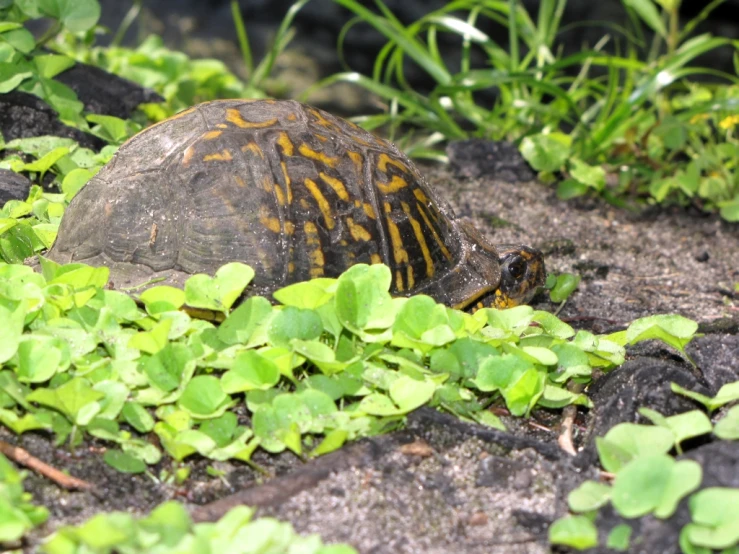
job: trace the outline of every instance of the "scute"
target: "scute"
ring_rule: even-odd
[[[392,269],[394,291],[402,294],[425,292],[449,304],[465,304],[497,286],[500,275],[493,248],[469,237],[435,196],[412,162],[390,143],[345,120],[294,101],[252,101],[234,100],[203,103],[141,132],[124,144],[108,165],[81,190],[68,207],[56,242],[47,256],[59,262],[77,261],[110,267],[115,286],[131,286],[160,275],[173,284],[181,284],[191,273],[212,273],[222,264],[238,260],[255,267],[255,292],[268,293],[287,284],[320,276],[335,276],[356,263],[385,263]]]

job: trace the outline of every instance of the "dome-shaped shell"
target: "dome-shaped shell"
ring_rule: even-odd
[[[123,145],[113,159],[77,194],[68,207],[49,257],[60,262],[78,261],[111,267],[111,279],[116,287],[132,286],[156,277],[165,277],[168,283],[182,284],[189,274],[214,272],[223,263],[239,260],[255,268],[254,292],[266,294],[290,283],[322,276],[336,276],[355,263],[385,263],[392,269],[394,292],[405,294],[423,292],[451,305],[464,305],[497,286],[500,274],[496,250],[467,233],[439,202],[414,165],[394,145],[342,119],[295,101],[234,100],[203,103],[141,132]]]

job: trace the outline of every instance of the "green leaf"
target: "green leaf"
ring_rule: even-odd
[[[157,387],[160,391],[169,392],[176,390],[194,371],[195,363],[192,352],[186,345],[178,343],[168,343],[155,354],[143,360],[143,369],[151,385]]]
[[[557,303],[565,301],[576,289],[580,282],[581,276],[569,273],[562,273],[557,276],[556,281],[550,292],[550,297],[551,301]]]
[[[662,37],[666,39],[668,35],[667,30],[661,17],[653,1],[654,0],[623,0],[625,6],[634,10],[640,18],[646,24]]]
[[[568,502],[570,509],[574,512],[587,512],[598,509],[607,503],[610,499],[611,487],[605,484],[594,481],[586,481],[568,494]]]
[[[87,425],[100,410],[100,405],[97,401],[105,397],[104,393],[93,390],[87,379],[76,377],[55,389],[38,388],[26,397],[29,402],[36,402],[56,410],[67,416],[72,422],[78,425]]]
[[[302,309],[289,306],[282,310],[278,311],[271,321],[267,330],[269,340],[276,346],[281,346],[285,347],[289,346],[292,339],[308,340],[317,339],[321,334],[323,330],[322,321],[318,313],[310,309]]]
[[[337,285],[337,280],[330,278],[317,278],[309,281],[297,283],[288,286],[278,290],[273,293],[273,297],[284,305],[307,309],[315,309],[331,300],[334,296]]]
[[[739,380],[722,386],[719,390],[715,397],[711,398],[701,394],[686,389],[680,386],[675,383],[671,383],[671,390],[676,393],[686,396],[704,405],[711,412],[720,407],[728,403],[739,399]]]
[[[726,413],[716,424],[713,430],[714,434],[719,438],[725,440],[739,440],[739,406],[732,406]]]
[[[669,430],[659,427],[626,423],[621,423],[610,429],[605,436],[596,438],[596,446],[600,456],[601,463],[607,471],[617,473],[633,459],[646,456],[652,457],[669,452],[674,443],[674,436]]]
[[[127,453],[117,450],[107,450],[104,455],[103,458],[106,463],[118,471],[124,473],[129,473],[134,474],[146,472],[146,463],[139,459]]]
[[[19,345],[17,355],[18,366],[17,371],[18,378],[20,382],[39,383],[50,380],[56,372],[66,369],[70,362],[69,352],[64,343],[55,339],[41,336],[25,335],[23,340]]]
[[[632,530],[628,524],[624,523],[614,526],[609,533],[606,546],[609,548],[619,552],[625,552],[629,549]]]
[[[437,385],[429,380],[419,381],[406,376],[401,376],[392,383],[389,390],[390,397],[398,407],[402,413],[407,413],[427,403],[432,397]]]
[[[65,175],[62,181],[61,188],[65,196],[65,201],[71,201],[72,199],[93,176],[94,172],[88,169],[80,168],[76,168]]]
[[[557,197],[562,200],[567,200],[581,196],[587,193],[590,189],[587,185],[573,178],[568,178],[561,181],[557,184]]]
[[[578,550],[584,550],[598,546],[597,529],[591,520],[584,516],[567,516],[557,520],[549,527],[549,541],[553,544],[559,544],[572,547]]]
[[[74,33],[84,32],[90,29],[96,25],[100,16],[100,6],[97,0],[37,0],[39,10],[44,14],[59,20],[68,30]]]
[[[276,385],[280,377],[279,367],[271,360],[252,350],[249,350],[238,355],[234,361],[233,368],[222,376],[222,384],[224,392],[231,394],[257,389],[266,390]]]
[[[554,172],[559,170],[564,166],[566,161],[570,158],[572,138],[567,135],[557,132],[552,133],[531,135],[524,138],[521,142],[520,151],[523,156],[535,170],[540,171]]]
[[[158,323],[149,331],[143,331],[131,336],[127,344],[130,348],[134,348],[150,354],[155,354],[167,346],[168,342],[169,333],[173,323],[171,319],[163,319]]]
[[[7,93],[15,89],[24,81],[33,75],[32,71],[27,66],[19,66],[15,64],[0,62],[0,93]]]
[[[273,309],[268,300],[262,297],[255,296],[249,298],[234,310],[219,327],[217,333],[220,340],[227,344],[242,344],[253,346],[267,342],[266,333],[261,341],[259,330],[264,327],[270,319]]]
[[[252,280],[255,272],[249,266],[236,262],[225,265],[218,269],[214,278],[204,274],[197,274],[190,277],[185,284],[186,303],[193,307],[226,312],[240,296],[246,287]]]
[[[18,349],[23,331],[26,312],[23,305],[21,303],[12,311],[1,305],[0,306],[0,327],[3,331],[0,337],[0,363],[6,362],[15,355]]]
[[[121,415],[124,421],[130,425],[140,433],[147,433],[153,430],[155,422],[150,413],[140,404],[136,402],[126,402],[122,408]]]
[[[177,404],[194,417],[200,417],[205,418],[218,416],[231,404],[231,399],[222,388],[220,380],[214,376],[210,375],[200,375],[191,379],[187,384]]]
[[[644,340],[658,339],[673,347],[684,354],[684,348],[693,338],[698,327],[696,322],[679,315],[656,315],[638,319],[629,325],[626,336],[628,343],[632,345]]]
[[[672,432],[678,445],[685,440],[712,432],[712,425],[709,419],[702,411],[694,410],[668,417],[665,417],[653,410],[646,408],[640,408],[639,413],[648,418],[655,424],[665,428]]]
[[[185,293],[181,289],[165,285],[152,287],[141,293],[139,298],[144,304],[148,313],[154,315],[169,311],[179,310],[185,304]]]
[[[463,329],[464,323],[460,317],[453,322],[446,307],[440,304],[430,297],[423,295],[417,295],[410,298],[403,304],[396,317],[393,326],[393,337],[390,344],[400,347],[418,348],[422,351],[428,351],[435,346],[441,346],[455,340],[456,336],[455,329],[459,330]],[[456,312],[450,311],[457,316]]]
[[[358,264],[351,267],[339,277],[335,300],[336,313],[343,326],[366,340],[371,341],[375,338],[382,340],[390,337],[382,334],[374,338],[370,332],[388,329],[394,322],[396,310],[391,297],[388,291],[391,283],[391,272],[387,266],[380,264],[370,265]]]
[[[593,166],[589,165],[577,158],[569,158],[569,169],[571,176],[579,182],[597,191],[601,191],[605,188],[606,180],[606,174],[604,169],[600,166]]]
[[[311,452],[311,456],[320,456],[337,450],[343,446],[350,434],[346,430],[340,429],[334,429],[328,433],[315,449]]]
[[[50,79],[75,65],[75,61],[67,56],[54,54],[49,54],[45,55],[38,55],[33,58],[33,61],[37,69],[38,73],[41,77]]]
[[[696,462],[689,460],[676,461],[666,454],[644,456],[634,459],[619,471],[614,481],[611,496],[612,505],[622,517],[631,518],[638,517],[654,512],[657,517],[664,518],[668,517],[674,512],[680,499],[696,489],[700,484],[702,476],[701,468]]]
[[[0,37],[14,48],[19,51],[25,54],[29,54],[35,47],[36,43],[31,32],[24,28],[14,28],[12,29],[3,31]],[[6,25],[14,25],[11,23],[6,23]]]
[[[729,549],[736,546],[739,541],[739,489],[733,488],[710,487],[702,490],[692,496],[689,501],[690,512],[694,522],[689,525],[688,536],[691,543],[695,545],[716,550]]]

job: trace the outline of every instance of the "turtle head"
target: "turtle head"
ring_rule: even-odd
[[[528,303],[534,296],[538,288],[544,285],[546,278],[545,266],[542,253],[537,249],[527,246],[502,244],[496,246],[499,256],[501,274],[499,286],[494,292],[490,304],[495,308],[506,308]]]

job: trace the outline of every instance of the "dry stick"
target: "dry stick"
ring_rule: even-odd
[[[576,407],[573,405],[568,405],[563,410],[563,418],[561,424],[561,432],[557,440],[558,444],[563,451],[564,451],[574,457],[577,453],[574,446],[572,438],[572,432],[574,421],[576,414]]]
[[[46,477],[65,489],[76,489],[89,490],[94,488],[94,485],[86,481],[70,476],[38,459],[20,447],[14,446],[4,441],[0,441],[0,452],[17,463],[27,467]]]
[[[574,446],[572,437],[574,422],[577,414],[577,410],[576,406],[571,404],[563,408],[563,418],[560,427],[561,431],[557,441],[561,449],[572,456],[576,456],[577,452]],[[583,391],[584,387],[583,383],[575,383],[569,382],[566,388],[571,392],[579,394]]]

